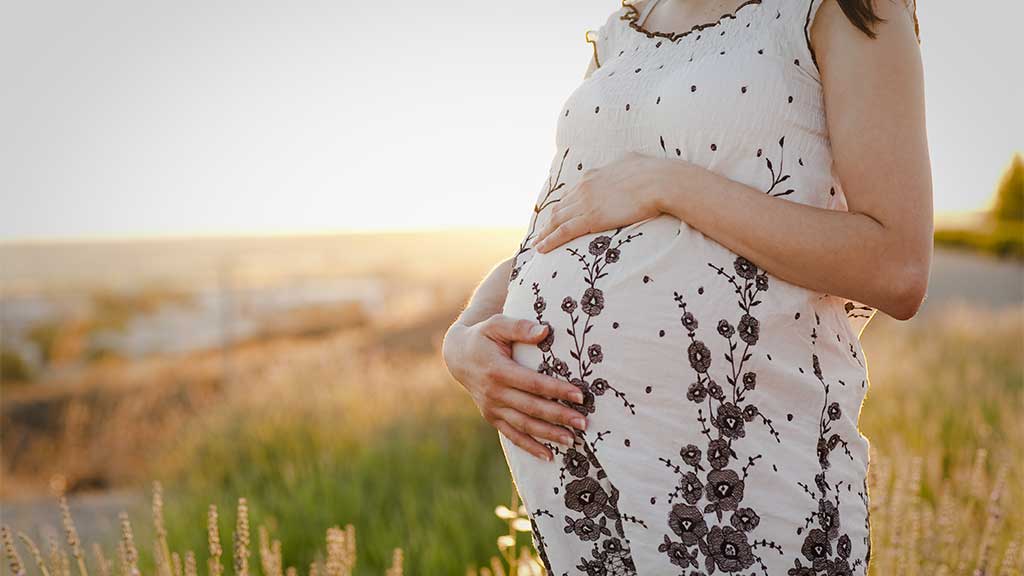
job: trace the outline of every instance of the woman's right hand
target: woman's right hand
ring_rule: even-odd
[[[536,343],[542,341],[550,328],[543,324],[524,319],[515,319],[502,314],[497,314],[470,326],[457,322],[451,326],[445,336],[442,351],[445,362],[451,375],[467,389],[485,419],[514,444],[540,458],[551,461],[554,454],[538,440],[546,440],[570,446],[574,443],[574,434],[563,426],[584,430],[587,422],[581,413],[556,401],[563,400],[578,404],[584,402],[581,390],[571,383],[548,376],[520,365],[512,359],[512,342]]]

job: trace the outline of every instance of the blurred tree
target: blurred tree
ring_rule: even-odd
[[[1024,157],[1019,153],[1015,153],[997,188],[992,213],[995,219],[1001,221],[1024,221]]]
[[[23,382],[32,380],[33,374],[32,369],[23,357],[15,350],[5,346],[0,348],[0,384],[9,384],[13,382]]]

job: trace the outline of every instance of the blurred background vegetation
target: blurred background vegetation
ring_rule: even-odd
[[[1024,258],[1024,157],[1018,152],[1012,158],[987,208],[981,212],[963,214],[937,226],[935,237],[937,245],[984,252],[1004,257]]]
[[[481,276],[515,247],[521,230],[425,233],[0,246],[3,298],[0,313],[0,448],[0,510],[3,522],[43,543],[60,534],[62,520],[50,493],[55,484],[66,490],[82,541],[100,544],[113,559],[120,530],[116,512],[127,510],[135,525],[143,572],[153,572],[150,481],[163,482],[167,546],[182,557],[192,549],[201,568],[207,566],[207,505],[216,504],[228,548],[237,499],[246,497],[250,518],[280,541],[281,561],[305,574],[311,562],[326,560],[328,528],[352,524],[358,537],[355,574],[383,574],[401,547],[409,574],[464,574],[467,567],[488,565],[510,523],[492,512],[512,498],[513,489],[497,437],[440,362],[440,338]],[[936,228],[937,250],[929,296],[919,317],[903,324],[878,314],[862,335],[872,381],[860,423],[872,446],[871,485],[874,541],[873,574],[1014,574],[1024,560],[1024,471],[1024,223],[1024,161],[1016,155],[987,210]],[[518,532],[518,544],[527,545],[529,534]]]

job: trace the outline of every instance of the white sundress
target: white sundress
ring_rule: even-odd
[[[734,573],[795,576],[865,574],[870,553],[867,485],[868,443],[857,428],[868,377],[858,335],[875,310],[862,304],[785,282],[668,214],[617,229],[584,235],[542,255],[527,245],[558,199],[589,169],[604,165],[629,152],[688,161],[786,201],[845,211],[844,191],[834,174],[820,78],[807,36],[821,0],[751,0],[716,21],[679,34],[649,32],[642,23],[658,0],[639,8],[626,0],[589,39],[600,67],[569,96],[558,116],[555,156],[530,215],[529,230],[517,252],[502,313],[550,324],[549,338],[537,345],[516,343],[512,357],[519,363],[573,383],[584,391],[585,402],[572,406],[589,417],[571,449],[549,443],[557,458],[546,463],[500,437],[508,464],[534,527],[534,542],[550,574],[635,575]]]

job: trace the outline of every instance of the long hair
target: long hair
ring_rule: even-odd
[[[877,15],[874,9],[873,0],[837,0],[840,7],[850,22],[870,38],[874,39],[877,36],[872,28],[874,24],[885,21]],[[910,6],[915,28],[915,33],[920,41],[920,34],[919,25],[916,12],[916,0],[900,0],[907,2]]]

